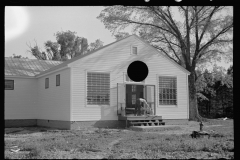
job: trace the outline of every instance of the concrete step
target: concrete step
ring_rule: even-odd
[[[180,130],[181,128],[177,125],[162,125],[158,126],[130,126],[129,129],[136,131],[163,131],[167,129],[170,130],[168,129],[173,130]]]

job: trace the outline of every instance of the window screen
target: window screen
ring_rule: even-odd
[[[14,80],[5,80],[5,90],[14,90]]]
[[[56,76],[56,86],[60,86],[60,74],[59,74],[57,75]]]
[[[46,78],[45,81],[45,89],[49,88],[49,78]]]
[[[110,74],[108,73],[90,72],[88,72],[87,75],[87,104],[90,105],[109,105],[110,101]]]
[[[159,105],[176,105],[177,103],[177,83],[176,85],[177,80],[176,77],[159,77]]]

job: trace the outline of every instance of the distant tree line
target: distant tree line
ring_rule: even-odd
[[[11,56],[9,57],[16,58],[21,58],[28,59],[28,57],[24,57],[21,55],[16,55],[15,53]]]
[[[213,118],[228,117],[233,118],[233,65],[228,68],[227,73],[223,73],[221,70],[217,70],[216,67],[211,73],[207,70],[205,70],[201,75],[199,71],[198,72],[199,77],[196,83],[197,95],[199,114],[207,118]]]

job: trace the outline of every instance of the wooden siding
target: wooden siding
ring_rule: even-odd
[[[5,77],[5,79],[15,80],[14,81],[14,90],[5,90],[5,113],[4,115],[6,120],[9,119],[36,119],[37,98],[37,81],[36,79],[24,78],[11,78]]]
[[[38,78],[38,102],[39,106],[37,109],[37,119],[56,120],[60,120],[69,121],[70,119],[70,69],[64,69],[64,70],[49,74],[44,76],[40,78]],[[57,75],[60,74],[60,86],[56,86],[56,75]],[[49,78],[49,88],[45,90],[45,78]]]
[[[149,74],[145,82],[147,84],[152,84],[156,85],[156,102],[157,100],[156,114],[162,116],[163,119],[187,119],[187,106],[186,73],[176,66],[163,56],[158,53],[158,52],[141,41],[134,37],[130,37],[103,49],[82,59],[76,61],[71,64],[71,99],[71,121],[81,121],[104,120],[117,120],[117,83],[123,83],[123,72],[127,73],[127,68],[130,63],[136,60],[140,60],[145,62],[148,66],[149,70]],[[110,72],[110,106],[86,106],[86,78],[85,76],[87,71],[97,71]],[[177,77],[177,106],[158,106],[158,85],[157,76],[159,75],[169,75]],[[130,54],[131,46],[138,46],[138,56]]]

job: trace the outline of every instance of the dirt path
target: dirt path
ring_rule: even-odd
[[[113,141],[110,143],[109,142],[108,148],[111,152],[112,147],[119,142],[122,138],[118,138],[120,139],[117,139]]]

